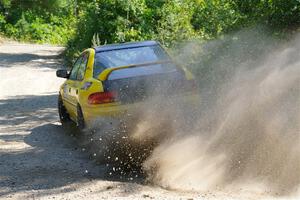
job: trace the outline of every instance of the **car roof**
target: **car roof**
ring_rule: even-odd
[[[140,42],[132,42],[116,44],[112,44],[99,46],[94,48],[96,52],[110,51],[115,50],[131,48],[141,47],[157,45],[160,43],[156,41],[142,41]]]

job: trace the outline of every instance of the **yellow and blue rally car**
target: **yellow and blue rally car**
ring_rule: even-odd
[[[72,121],[76,123],[78,128],[82,129],[98,117],[112,117],[121,118],[128,111],[135,108],[139,104],[143,103],[149,98],[155,96],[168,96],[169,98],[173,96],[180,96],[188,104],[198,100],[198,94],[195,81],[193,75],[186,68],[176,65],[167,53],[157,41],[144,41],[141,42],[106,45],[87,49],[81,53],[75,62],[70,72],[64,69],[57,70],[56,75],[59,77],[66,78],[60,89],[58,100],[58,104],[59,116],[62,124]]]

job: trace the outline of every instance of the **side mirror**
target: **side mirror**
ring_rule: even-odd
[[[69,78],[69,74],[67,70],[63,69],[60,69],[56,71],[56,76],[62,78]]]

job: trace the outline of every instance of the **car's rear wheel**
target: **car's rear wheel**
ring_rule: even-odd
[[[70,123],[71,121],[70,117],[63,103],[63,101],[61,96],[59,93],[58,100],[58,109],[60,121],[63,126],[64,126]]]

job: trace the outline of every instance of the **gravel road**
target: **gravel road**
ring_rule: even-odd
[[[118,177],[110,177],[105,166],[99,165],[92,161],[84,150],[79,147],[77,139],[64,132],[58,119],[56,106],[58,89],[63,80],[55,77],[55,70],[61,66],[60,54],[63,48],[45,45],[22,44],[12,42],[0,44],[0,172],[0,199],[129,199],[263,199],[272,198],[265,194],[242,191],[236,191],[192,192],[167,190],[147,183],[142,179],[118,179]]]

